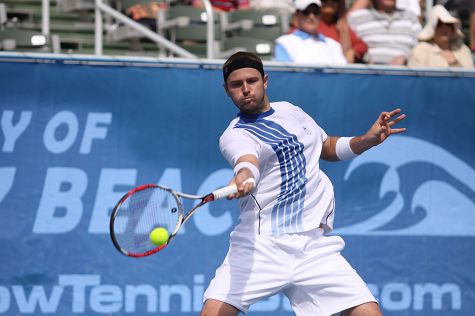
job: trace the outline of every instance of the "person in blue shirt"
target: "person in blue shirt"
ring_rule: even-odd
[[[310,64],[333,65],[346,65],[347,61],[344,56],[340,43],[330,38],[318,33],[317,29],[320,21],[320,10],[321,4],[320,0],[295,0],[295,19],[296,29],[289,34],[283,35],[276,39],[275,44],[274,61]]]

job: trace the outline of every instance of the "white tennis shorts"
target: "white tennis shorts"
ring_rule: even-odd
[[[213,299],[225,302],[245,313],[253,303],[280,292],[288,297],[292,307],[297,316],[328,316],[358,305],[368,302],[376,301],[366,285],[356,272],[343,257],[340,252],[344,247],[344,240],[337,236],[323,236],[323,230],[319,228],[308,232],[275,236],[252,235],[235,232],[231,233],[230,246],[228,253],[222,265],[217,269],[214,277],[204,295],[204,300]]]

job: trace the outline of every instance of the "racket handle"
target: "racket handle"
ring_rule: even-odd
[[[214,197],[214,200],[217,200],[227,196],[231,194],[233,194],[237,192],[237,188],[236,185],[230,185],[217,190],[212,193]]]
[[[237,188],[236,185],[231,185],[217,190],[212,193],[214,197],[214,200],[217,200],[227,196],[231,194],[233,194],[237,192]],[[248,178],[243,182],[244,184],[250,182],[252,182],[253,186],[255,186],[255,180],[252,178]]]

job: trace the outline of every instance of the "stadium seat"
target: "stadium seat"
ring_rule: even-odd
[[[166,13],[166,20],[169,20],[186,17],[189,21],[186,25],[175,25],[175,27],[171,29],[176,41],[179,42],[189,40],[206,42],[207,36],[207,23],[208,19],[206,11],[204,8],[198,8],[190,6],[170,6]],[[219,26],[219,13],[215,12],[214,16],[215,34],[215,39],[219,40],[221,36]]]
[[[104,27],[106,35],[104,38],[103,49],[105,54],[114,53],[126,55],[154,56],[158,56],[158,47],[156,43],[151,43],[145,35],[133,28],[120,22],[115,21],[109,16],[103,15],[105,20]],[[144,4],[150,2],[146,0],[116,0],[111,2],[110,4],[123,14],[129,15],[127,9],[138,4]],[[153,30],[151,31],[156,31],[155,27],[151,27],[148,25],[141,24]],[[88,44],[88,50],[92,49]]]
[[[7,20],[11,23],[16,23],[26,21],[33,21],[35,15],[41,16],[41,1],[34,3],[7,0],[8,1],[0,0],[6,7],[6,12]]]
[[[158,27],[159,33],[167,37],[173,42],[181,46],[185,49],[192,53],[202,57],[206,57],[207,47],[207,25],[208,17],[205,9],[191,6],[186,6],[178,5],[176,6],[170,6],[162,17],[158,19]],[[214,12],[214,42],[213,46],[215,51],[219,52],[219,42],[222,37],[222,30],[220,24],[220,19],[219,15],[224,13],[218,12]]]
[[[276,10],[267,10],[263,11],[251,10],[240,10],[230,13],[229,22],[235,22],[246,19],[253,21],[253,27],[248,30],[241,30],[237,32],[239,36],[262,39],[270,41],[274,41],[278,37],[288,31],[289,27],[289,16],[282,13]]]
[[[71,12],[86,11],[90,11],[94,10],[95,6],[95,1],[93,0],[57,0],[58,8],[63,12]]]
[[[13,51],[17,50],[35,52],[41,52],[39,51],[48,52],[59,53],[59,37],[56,35],[50,36],[46,36],[42,34],[37,32],[33,32],[25,30],[13,29],[7,29],[0,30],[0,49],[6,51]]]
[[[245,37],[236,36],[225,39],[223,45],[224,50],[232,53],[236,51],[245,51],[257,54],[259,56],[264,60],[269,60],[272,58],[273,48],[273,42],[271,41],[253,38]]]

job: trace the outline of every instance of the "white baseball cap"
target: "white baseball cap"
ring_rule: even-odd
[[[319,7],[321,7],[321,0],[295,0],[294,3],[294,7],[298,10],[302,11],[312,4],[316,4]]]

